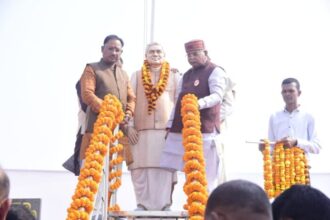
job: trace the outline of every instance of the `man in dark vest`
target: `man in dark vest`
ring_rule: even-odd
[[[85,130],[85,123],[86,113],[88,105],[83,102],[81,94],[81,90],[80,79],[79,79],[76,84],[75,86],[77,94],[79,107],[78,118],[78,132],[77,130],[75,145],[74,150],[74,154],[65,161],[62,166],[69,171],[73,173],[77,176],[79,176],[81,167],[80,152],[80,148],[82,143],[83,137]],[[125,145],[125,142],[127,142],[127,136],[124,137],[120,139],[121,142],[124,146],[125,158],[127,164],[130,157],[126,155],[130,153],[129,151],[128,153],[128,146]],[[121,57],[119,61],[116,65],[122,67],[123,61]]]
[[[161,166],[177,170],[182,171],[184,163],[182,157],[184,153],[184,149],[182,145],[182,129],[183,127],[181,113],[181,100],[184,95],[188,93],[192,93],[198,97],[198,102],[201,118],[201,130],[203,137],[203,143],[204,155],[206,163],[206,172],[208,184],[208,190],[212,191],[216,185],[216,181],[219,169],[219,158],[217,154],[215,138],[219,134],[220,122],[220,106],[228,85],[228,79],[226,74],[222,68],[216,65],[211,62],[204,44],[203,40],[194,40],[185,44],[185,48],[189,62],[192,67],[184,74],[182,80],[179,84],[178,95],[175,108],[167,125],[168,133],[165,146],[161,158]]]
[[[82,161],[85,157],[85,152],[89,144],[93,130],[93,126],[97,118],[103,99],[107,94],[111,94],[117,97],[120,101],[123,107],[123,111],[125,112],[125,116],[124,123],[127,123],[133,115],[135,106],[135,96],[130,84],[129,78],[126,72],[118,64],[120,60],[124,43],[122,39],[115,35],[110,35],[105,38],[102,48],[102,57],[99,62],[87,64],[80,80],[82,101],[87,105],[85,128],[83,128],[84,134],[80,150],[80,158]]]

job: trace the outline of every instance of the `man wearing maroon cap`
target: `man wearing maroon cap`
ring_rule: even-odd
[[[228,88],[228,77],[224,70],[211,62],[204,44],[203,40],[193,40],[185,44],[185,48],[187,55],[188,61],[192,67],[184,74],[177,90],[176,105],[168,122],[167,127],[169,132],[167,136],[166,143],[162,153],[161,162],[161,166],[182,171],[184,163],[182,157],[184,153],[184,149],[182,145],[182,129],[183,127],[181,113],[181,99],[185,94],[192,93],[198,97],[198,102],[201,118],[201,129],[203,137],[203,143],[204,155],[206,163],[206,171],[209,193],[216,187],[216,181],[219,169],[219,157],[217,153],[215,137],[219,134],[220,122],[220,108],[224,95]]]

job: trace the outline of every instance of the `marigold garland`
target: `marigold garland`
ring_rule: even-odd
[[[304,151],[300,147],[285,148],[282,143],[277,143],[274,147],[273,154],[271,154],[270,145],[268,140],[264,140],[265,144],[265,147],[263,151],[264,175],[264,188],[269,198],[272,198],[277,196],[292,185],[295,184],[310,184],[309,173],[309,167],[307,163],[307,158]]]
[[[293,184],[294,184],[294,180],[293,178],[295,174],[294,171],[293,166],[291,166],[294,157],[293,152],[293,151],[288,148],[287,148],[283,151],[285,151],[285,187],[286,189],[290,187],[292,183]]]
[[[119,205],[117,204],[111,204],[111,197],[114,193],[121,185],[121,181],[122,171],[118,168],[123,162],[124,158],[120,155],[124,148],[123,145],[118,143],[119,144],[111,146],[110,150],[109,159],[109,183],[108,198],[108,202],[109,206],[108,207],[108,211],[119,211],[120,209]],[[124,136],[124,135],[120,130],[116,135],[112,136],[112,143],[119,140],[120,138]]]
[[[108,146],[113,135],[112,132],[117,125],[122,121],[124,116],[120,102],[114,95],[107,95],[104,99],[97,120],[94,125],[94,129],[89,147],[86,151],[86,157],[85,162],[80,172],[77,185],[73,196],[72,197],[72,202],[68,210],[67,220],[90,220],[90,215],[94,207],[95,198],[102,178],[102,170],[104,163],[104,159],[107,154]]]
[[[310,185],[310,175],[309,171],[310,167],[308,163],[308,159],[303,151],[302,154],[304,154],[304,158],[303,156],[304,160],[303,158],[305,169],[305,183],[306,185]]]
[[[142,82],[144,87],[144,91],[148,102],[148,114],[151,114],[152,112],[156,107],[156,100],[161,96],[165,89],[166,88],[170,72],[170,67],[168,62],[164,61],[162,64],[160,72],[160,77],[156,85],[153,84],[151,78],[150,65],[147,60],[145,60],[141,70],[142,74]]]
[[[295,180],[297,184],[309,184],[309,180],[307,183],[306,179],[310,179],[309,178],[307,160],[305,156],[305,154],[303,150],[297,147],[294,147],[293,150],[294,158],[294,163],[296,168],[295,171]],[[308,178],[307,177],[308,175]]]
[[[264,170],[264,188],[269,198],[273,198],[274,196],[274,187],[273,180],[271,155],[270,150],[270,145],[268,140],[265,140],[265,147],[263,152]]]
[[[108,207],[108,211],[119,211],[121,207],[117,204],[111,204],[111,197],[116,190],[121,186],[121,180],[122,172],[119,168],[123,161],[123,157],[120,155],[123,150],[123,145],[118,143],[117,145],[111,146],[110,150],[109,159],[110,159],[109,166],[109,183],[108,198],[108,202],[109,206]],[[123,138],[123,134],[120,130],[117,134],[112,137],[113,142],[118,141],[122,136]]]
[[[200,114],[198,108],[198,101],[196,96],[192,94],[187,94],[182,98],[181,105],[181,112],[183,124],[182,137],[183,135],[183,144],[185,151],[183,158],[185,162],[184,168],[183,168],[186,175],[186,181],[184,185],[184,191],[187,196],[187,204],[184,205],[184,209],[188,210],[189,220],[203,220],[204,216],[205,206],[208,198],[207,185],[206,175],[205,168],[205,161],[203,153],[203,144],[201,130]]]
[[[189,172],[191,173],[187,174],[186,179],[187,177],[187,182],[192,182],[196,181],[202,184],[202,185],[206,185],[207,183],[208,182],[204,180],[206,180],[204,175],[200,172],[196,171],[192,171],[194,172]]]

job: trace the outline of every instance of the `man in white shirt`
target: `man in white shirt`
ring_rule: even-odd
[[[282,142],[285,147],[290,148],[296,146],[302,149],[307,153],[311,153],[318,154],[321,148],[317,135],[315,127],[315,120],[313,116],[309,113],[303,110],[298,101],[299,96],[301,95],[300,84],[298,80],[294,78],[288,78],[283,80],[282,85],[282,96],[285,103],[285,107],[284,110],[279,111],[271,115],[269,120],[268,139],[275,142]],[[264,146],[262,143],[260,146],[260,150],[262,150]]]

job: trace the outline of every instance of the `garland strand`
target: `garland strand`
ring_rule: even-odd
[[[295,158],[294,162],[295,166],[295,174],[296,172],[295,180],[297,184],[307,184],[306,179],[307,174],[306,170],[307,164],[306,165],[307,159],[305,158],[304,151],[301,149],[296,147],[293,149],[293,153]]]
[[[203,220],[204,216],[205,208],[208,196],[207,189],[207,184],[205,168],[205,161],[203,153],[203,146],[201,130],[200,114],[198,108],[197,97],[192,94],[188,94],[183,97],[181,104],[181,113],[183,121],[183,129],[182,133],[183,137],[183,144],[185,151],[183,158],[185,162],[184,169],[186,176],[186,181],[184,185],[184,191],[187,196],[187,204],[184,205],[184,209],[188,210],[189,218],[191,220]]]
[[[120,211],[120,206],[117,204],[111,204],[111,197],[115,192],[121,185],[121,180],[122,172],[120,168],[119,168],[123,162],[123,158],[120,154],[123,150],[123,145],[121,144],[116,144],[118,145],[111,146],[110,150],[109,159],[109,181],[108,198],[108,202],[109,206],[108,207],[108,211]],[[123,134],[120,130],[114,137],[112,140],[114,140],[112,143],[119,140],[122,136],[123,138]]]
[[[94,207],[94,202],[102,177],[102,171],[104,164],[104,159],[107,153],[110,141],[113,136],[112,130],[123,120],[124,114],[122,110],[121,104],[115,96],[111,95],[107,95],[104,99],[97,120],[94,125],[94,129],[89,147],[86,151],[86,159],[79,176],[77,185],[73,196],[72,197],[72,202],[68,210],[67,220],[90,220],[90,215]]]
[[[307,163],[307,158],[304,151],[298,147],[286,148],[280,143],[275,144],[274,149],[273,155],[271,155],[269,140],[264,140],[265,146],[263,153],[264,179],[264,188],[269,198],[273,198],[279,195],[285,190],[289,188],[294,184],[310,184],[309,167]]]
[[[273,198],[274,196],[274,187],[273,180],[272,165],[272,161],[271,154],[270,145],[268,140],[264,140],[265,144],[265,147],[263,153],[264,171],[264,188],[269,198]]]
[[[162,64],[160,73],[160,77],[156,85],[153,85],[151,78],[150,66],[146,59],[142,67],[142,82],[144,87],[144,91],[147,99],[148,101],[148,114],[151,114],[152,112],[156,107],[156,101],[162,94],[167,84],[170,72],[170,67],[168,62],[164,61]]]

